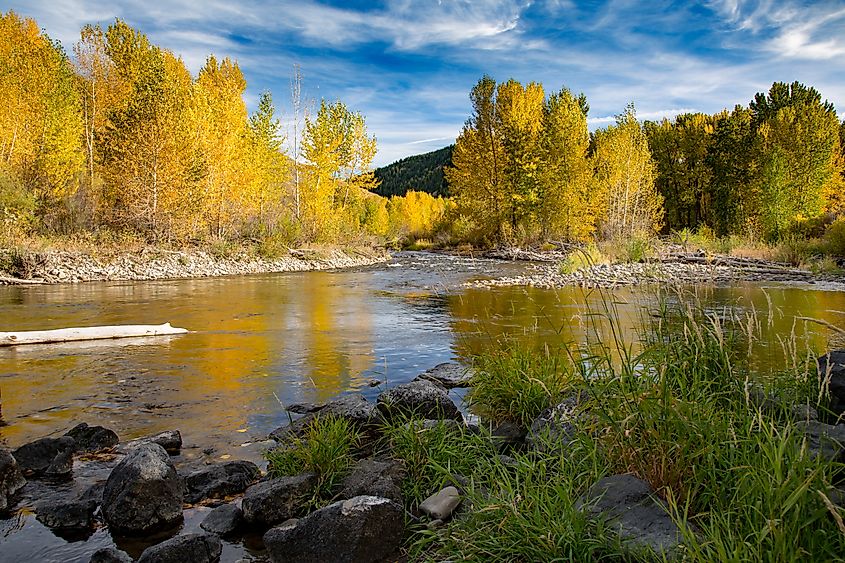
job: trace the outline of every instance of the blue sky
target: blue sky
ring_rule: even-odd
[[[393,0],[365,2],[176,0],[17,0],[1,4],[33,19],[70,52],[83,23],[109,24],[117,16],[148,34],[153,42],[180,54],[191,71],[196,73],[209,53],[238,59],[248,81],[247,103],[253,109],[261,91],[271,89],[279,109],[287,110],[293,65],[301,65],[305,97],[340,99],[366,116],[369,131],[378,137],[377,166],[452,143],[469,114],[468,91],[485,72],[498,80],[540,81],[550,91],[565,86],[588,96],[591,128],[603,126],[633,100],[641,118],[654,119],[687,111],[713,112],[738,104],[747,104],[755,92],[767,90],[773,81],[800,81],[815,86],[845,114],[845,2],[828,2],[716,0],[696,3],[622,0],[579,2],[563,0],[533,1],[427,1]]]

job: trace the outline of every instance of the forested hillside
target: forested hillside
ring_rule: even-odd
[[[451,164],[453,145],[420,155],[416,155],[401,159],[393,163],[375,170],[375,177],[380,183],[375,192],[385,197],[397,195],[402,196],[412,190],[425,192],[437,196],[448,196],[448,189],[444,174],[444,167]]]

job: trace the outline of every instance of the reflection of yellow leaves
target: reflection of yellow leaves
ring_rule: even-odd
[[[220,456],[220,459],[227,460],[231,458],[231,455],[229,454],[224,454]]]
[[[246,431],[249,429],[245,428],[240,428],[242,429],[238,429],[237,432],[242,433],[248,432]]]

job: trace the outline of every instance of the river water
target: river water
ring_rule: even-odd
[[[0,387],[5,427],[0,427],[0,444],[13,448],[38,437],[60,434],[82,421],[112,428],[125,440],[169,429],[180,429],[185,443],[179,463],[200,463],[231,459],[261,460],[267,434],[288,420],[282,404],[323,401],[342,393],[359,392],[372,399],[384,388],[409,379],[444,361],[469,362],[473,354],[515,341],[537,348],[584,340],[593,330],[590,315],[612,303],[619,310],[622,330],[632,342],[645,305],[653,304],[653,293],[640,289],[600,292],[569,288],[552,291],[527,288],[466,289],[464,281],[530,273],[533,265],[424,253],[398,253],[390,263],[353,270],[142,282],[116,282],[50,286],[0,287],[0,331],[48,329],[75,326],[170,323],[192,331],[182,336],[55,345],[0,348]],[[728,306],[757,312],[765,337],[755,345],[762,363],[781,361],[784,343],[795,332],[800,343],[820,352],[836,342],[836,333],[819,324],[795,319],[806,316],[845,327],[845,293],[779,285],[740,284],[701,292],[704,305],[715,309]],[[55,536],[26,512],[0,524],[0,560],[85,561],[95,546],[109,544],[107,531],[99,530],[86,542],[69,542]],[[228,557],[253,552],[241,546],[226,544]],[[197,527],[198,520],[189,514],[185,528]]]

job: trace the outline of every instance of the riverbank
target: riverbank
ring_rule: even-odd
[[[173,250],[151,247],[144,247],[136,250],[100,252],[57,250],[32,251],[28,250],[0,249],[0,284],[40,284],[75,283],[93,281],[153,280],[195,278],[232,275],[340,269],[372,265],[390,260],[390,253],[383,249],[375,247],[345,248],[323,247],[308,249],[291,249],[286,255],[273,258],[263,258],[247,252],[234,252],[224,256],[200,249]]]
[[[785,263],[762,259],[746,258],[700,252],[689,253],[670,250],[648,261],[624,263],[590,263],[589,258],[582,259],[580,265],[569,257],[579,255],[556,252],[542,253],[512,251],[507,254],[511,259],[535,262],[535,272],[527,275],[468,282],[469,287],[528,286],[546,289],[574,286],[589,288],[613,288],[648,284],[655,285],[671,284],[678,285],[725,285],[738,282],[771,282],[812,285],[817,289],[837,291],[845,291],[845,276],[842,271],[816,272]],[[494,257],[503,257],[502,252],[497,252]]]

